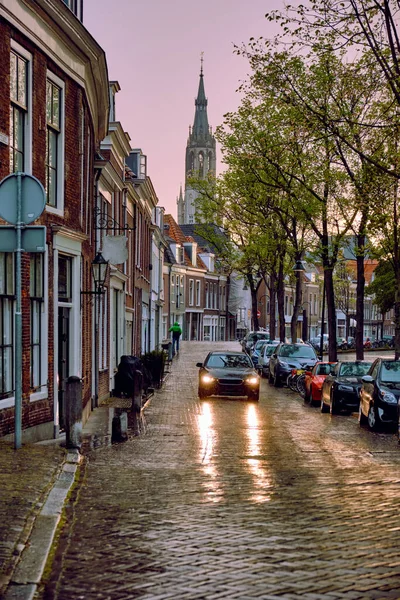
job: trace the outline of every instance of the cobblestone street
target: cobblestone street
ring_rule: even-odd
[[[301,398],[285,388],[276,390],[263,380],[259,404],[242,400],[212,398],[202,402],[197,398],[197,362],[203,360],[208,349],[239,349],[239,343],[186,343],[172,366],[172,372],[162,390],[157,391],[146,411],[147,433],[139,437],[130,436],[126,443],[101,446],[88,452],[86,469],[67,515],[48,583],[37,598],[47,599],[120,600],[129,598],[191,600],[295,598],[310,599],[361,599],[400,598],[400,450],[394,432],[373,433],[359,427],[356,415],[329,416],[304,404]]]

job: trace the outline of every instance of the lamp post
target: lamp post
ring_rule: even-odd
[[[297,299],[297,291],[299,294],[299,296],[302,300],[302,284],[301,273],[305,272],[305,267],[303,263],[300,259],[298,259],[292,269],[296,274],[299,273],[298,280],[298,288],[296,284],[296,301]],[[295,340],[292,331],[292,342],[296,341]],[[297,321],[296,323],[296,330],[297,328]]]
[[[304,316],[306,319],[306,326],[304,331],[306,335],[306,340],[304,341],[309,341],[310,337],[311,314],[311,303],[308,301],[306,301],[302,303],[303,313],[303,324],[304,322]],[[306,310],[303,305],[308,305],[309,307],[309,311],[308,316]]]

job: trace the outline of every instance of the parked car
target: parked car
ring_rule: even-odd
[[[256,342],[263,339],[265,340],[269,340],[269,332],[263,331],[253,331],[247,333],[245,337],[241,340],[241,344],[243,352],[249,353],[252,349]]]
[[[249,356],[240,352],[226,352],[217,351],[209,353],[206,357],[204,363],[197,363],[199,370],[198,394],[201,399],[214,395],[223,396],[247,396],[248,399],[258,401],[259,397],[260,378],[254,368]]]
[[[274,353],[271,355],[269,365],[269,382],[277,387],[286,381],[292,369],[307,370],[311,370],[318,360],[315,350],[310,344],[297,344],[280,343],[277,347]]]
[[[257,369],[260,375],[265,377],[268,376],[269,370],[269,364],[270,358],[277,346],[281,342],[277,341],[269,341],[263,348],[263,349],[258,360]]]
[[[383,423],[394,424],[398,423],[398,404],[400,397],[400,360],[378,358],[371,366],[369,372],[362,379],[362,384],[360,394],[359,417],[360,426],[366,422],[371,430],[377,430]]]
[[[332,370],[337,363],[335,362],[323,362],[321,361],[316,363],[311,371],[306,371],[305,376],[305,393],[304,398],[306,402],[310,402],[311,405],[321,402],[322,386],[327,376],[330,375]]]
[[[256,369],[259,361],[260,356],[262,353],[265,346],[268,345],[269,341],[270,340],[262,339],[257,341],[250,352],[250,356],[252,360],[253,364]]]
[[[321,355],[322,354],[320,349],[321,345],[321,336],[317,336],[310,339],[309,342],[314,348],[319,355]],[[323,342],[322,349],[323,347],[323,352],[327,352],[328,350],[328,334],[324,334],[323,338]]]
[[[363,361],[340,361],[334,368],[329,376],[327,376],[323,384],[321,399],[321,412],[331,412],[331,414],[338,414],[341,410],[354,411],[358,410],[359,404],[359,395],[361,387],[361,380],[363,376],[367,374],[371,366],[371,362]]]

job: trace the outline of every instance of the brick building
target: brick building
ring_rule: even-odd
[[[81,292],[92,290],[91,264],[95,250],[93,234],[94,162],[95,150],[107,133],[109,100],[107,70],[104,52],[83,26],[81,2],[70,3],[59,0],[3,0],[0,6],[0,180],[16,170],[34,175],[43,185],[46,193],[46,209],[35,223],[47,226],[46,251],[42,254],[23,254],[22,310],[23,316],[23,440],[57,436],[64,423],[65,397],[65,381],[69,374],[82,378],[83,403],[85,414],[90,410],[93,393],[92,370],[93,353],[92,304],[82,300]],[[0,435],[12,434],[14,427],[15,365],[14,358],[14,337],[15,283],[13,254],[1,252],[0,260]]]

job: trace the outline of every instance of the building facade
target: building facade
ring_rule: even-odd
[[[46,206],[42,215],[34,224],[46,226],[46,245],[44,253],[22,254],[22,320],[23,324],[22,393],[23,440],[55,436],[65,423],[65,383],[68,375],[77,375],[82,381],[82,402],[85,411],[92,404],[92,307],[82,301],[82,292],[91,289],[91,264],[95,250],[93,236],[94,157],[96,147],[107,132],[109,103],[107,69],[104,52],[81,24],[81,2],[74,5],[75,11],[70,10],[69,5],[59,0],[4,0],[0,6],[0,135],[0,180],[13,172],[21,171],[36,177],[45,188]],[[0,252],[0,308],[2,333],[0,347],[0,435],[12,434],[14,428],[15,372],[14,312],[15,308],[15,258],[13,253]]]

